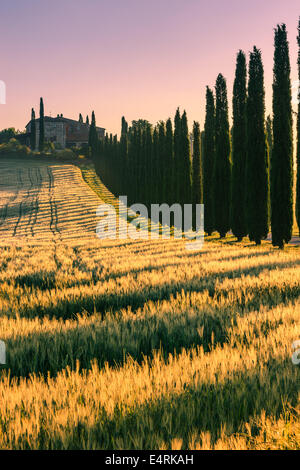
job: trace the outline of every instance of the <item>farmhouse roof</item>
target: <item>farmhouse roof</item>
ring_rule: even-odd
[[[60,115],[56,117],[46,116],[44,117],[44,121],[47,122],[63,122],[75,125],[75,124],[78,125],[85,127],[88,129],[90,126],[91,125],[84,123],[86,122],[81,123],[77,120],[66,118]],[[96,126],[96,129],[99,130],[104,130],[106,129],[98,126]],[[36,118],[35,121],[38,122],[40,121],[40,118]],[[27,126],[31,123],[31,119],[26,126],[27,129]]]

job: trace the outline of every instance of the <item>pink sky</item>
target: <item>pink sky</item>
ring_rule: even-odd
[[[271,112],[273,52],[273,29],[277,23],[285,22],[289,33],[292,73],[292,80],[297,80],[297,27],[300,10],[299,0],[150,0],[21,0],[11,0],[1,3],[0,26],[1,35],[0,48],[1,66],[0,79],[6,82],[7,90],[6,105],[0,105],[0,128],[11,127],[22,129],[29,120],[32,106],[38,115],[40,95],[44,97],[46,115],[61,113],[68,117],[77,119],[80,111],[85,116],[95,110],[98,125],[114,133],[119,132],[121,116],[125,115],[128,121],[143,118],[153,122],[173,116],[177,106],[187,110],[190,128],[193,120],[199,120],[203,129],[206,85],[213,86],[219,72],[226,76],[230,100],[235,68],[235,59],[238,49],[242,49],[248,54],[254,44],[262,50],[265,72],[267,112]]]

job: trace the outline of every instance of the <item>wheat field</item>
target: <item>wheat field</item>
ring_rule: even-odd
[[[300,259],[298,246],[290,246],[282,251],[274,249],[268,241],[257,247],[247,241],[237,244],[231,236],[221,243],[214,235],[207,240],[200,251],[188,252],[183,240],[98,240],[95,234],[97,220],[96,209],[102,201],[115,203],[113,197],[103,185],[90,166],[80,168],[74,165],[34,161],[0,160],[0,339],[6,343],[7,363],[0,371],[0,449],[300,449],[300,368],[292,363],[292,344],[300,338]]]

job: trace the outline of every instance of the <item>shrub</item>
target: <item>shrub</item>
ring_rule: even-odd
[[[54,152],[53,155],[56,158],[60,160],[73,160],[77,158],[73,151],[70,149],[62,149],[64,150],[59,150]]]
[[[13,156],[28,156],[32,154],[30,148],[26,146],[21,144],[14,138],[11,138],[8,143],[4,143],[0,145],[0,157]]]

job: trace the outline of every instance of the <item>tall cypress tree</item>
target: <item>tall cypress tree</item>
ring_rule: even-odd
[[[120,166],[119,157],[119,144],[118,140],[117,135],[114,135],[112,144],[113,148],[113,165],[112,172],[114,180],[114,184],[113,191],[115,195],[121,195],[120,190],[120,177],[119,170]],[[97,141],[96,153],[97,153],[98,145],[98,138]]]
[[[180,189],[181,187],[181,117],[179,108],[177,108],[174,121],[174,157],[173,180],[173,191],[174,189],[173,198],[173,203],[181,203],[180,199],[181,193]]]
[[[230,229],[230,214],[231,192],[231,158],[230,137],[228,113],[228,105],[226,79],[220,73],[217,78],[215,90],[216,90],[216,154],[214,174],[214,203],[215,225],[216,230],[220,233],[222,239]]]
[[[271,210],[272,244],[280,248],[284,248],[284,243],[288,243],[292,237],[293,217],[293,148],[292,125],[292,115],[291,92],[290,71],[289,48],[287,38],[287,33],[285,23],[276,27],[275,32],[274,74],[273,87],[273,137],[274,141],[273,145],[271,169]]]
[[[81,112],[79,115],[79,123],[83,123],[83,118]]]
[[[86,125],[89,125],[89,117],[87,114],[86,119]]]
[[[190,140],[188,128],[187,115],[185,110],[181,119],[181,171],[181,179],[180,183],[181,193],[181,204],[190,204],[192,201],[192,165],[190,147]]]
[[[172,175],[174,164],[174,150],[172,120],[169,118],[166,123],[166,165],[164,178],[165,194],[165,202],[172,205],[173,193],[173,184]]]
[[[255,46],[250,55],[249,74],[247,109],[247,153],[246,176],[246,202],[247,226],[250,240],[255,241],[258,246],[267,235],[269,227],[269,185],[268,148],[266,140],[265,127],[265,105],[264,74],[261,53]]]
[[[193,212],[195,212],[195,204],[203,204],[203,178],[202,171],[201,148],[201,143],[200,126],[198,122],[194,122],[193,129],[193,156],[192,165],[193,169],[192,176],[192,194]],[[195,217],[194,214],[193,227],[196,228]]]
[[[200,126],[198,122],[194,122],[193,129],[193,156],[192,165],[193,169],[192,176],[193,174],[192,185],[192,204],[203,204],[203,179],[202,170],[201,151],[200,130]]]
[[[131,196],[130,203],[135,203],[139,200],[137,199],[138,187],[137,189],[138,181],[138,169],[139,147],[139,132],[137,123],[133,121],[131,130],[130,141],[130,149],[131,171],[131,176],[130,180],[131,180],[130,194]]]
[[[232,141],[232,207],[231,220],[232,232],[240,242],[243,237],[247,235],[246,220],[245,174],[246,170],[247,139],[246,138],[246,106],[247,100],[246,77],[246,58],[244,52],[240,50],[237,56],[236,71],[233,92],[233,118]]]
[[[31,116],[31,124],[30,141],[30,145],[32,150],[35,150],[36,146],[36,129],[35,112],[33,108],[32,107]]]
[[[122,195],[126,195],[127,188],[129,183],[128,179],[127,169],[128,171],[128,124],[124,116],[122,117],[121,126],[120,151],[120,170],[121,174],[120,183],[120,191]]]
[[[141,200],[142,194],[142,187],[141,183],[142,175],[142,163],[143,151],[142,140],[143,126],[139,122],[137,126],[136,143],[136,186],[135,201],[139,203],[142,199]]]
[[[141,127],[141,131],[140,144],[141,148],[140,155],[140,175],[139,182],[140,192],[140,196],[139,201],[144,204],[145,204],[147,196],[147,170],[146,165],[147,151],[147,147],[146,130],[149,124],[146,120]]]
[[[152,153],[151,157],[152,165],[152,173],[151,177],[152,183],[152,189],[151,204],[157,203],[161,203],[158,199],[159,188],[158,187],[158,175],[160,170],[159,167],[159,135],[157,126],[155,126],[153,133],[153,138]]]
[[[215,107],[213,91],[207,86],[206,93],[206,113],[204,129],[203,152],[203,170],[204,174],[203,181],[204,207],[204,226],[205,232],[209,235],[211,235],[215,228],[214,223],[214,175],[213,177],[215,162]]]
[[[43,152],[45,139],[44,122],[44,109],[43,98],[40,98],[40,109],[39,128],[39,149],[40,153],[42,150]]]
[[[146,129],[145,144],[145,154],[146,176],[146,180],[145,199],[148,209],[149,212],[151,208],[152,196],[153,187],[152,184],[152,126],[149,124]]]
[[[297,36],[298,44],[298,73],[299,83],[298,102],[298,106],[297,127],[297,179],[296,202],[296,216],[298,225],[299,233],[300,236],[300,19],[299,17],[298,32],[298,38]]]
[[[159,156],[159,160],[158,164],[159,166],[159,170],[157,174],[158,182],[158,192],[157,196],[158,198],[158,203],[161,204],[165,202],[165,183],[164,179],[166,167],[166,130],[164,121],[160,121],[158,124],[158,140]]]

